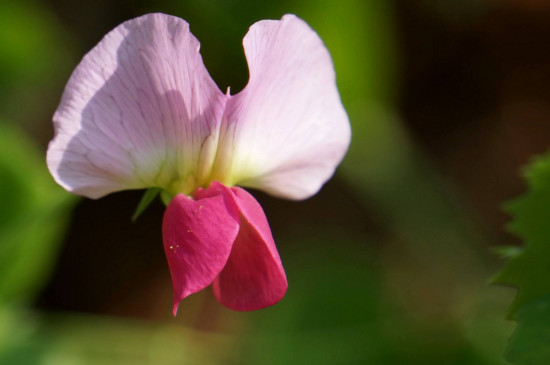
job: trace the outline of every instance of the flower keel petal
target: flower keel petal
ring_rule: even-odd
[[[210,285],[226,264],[239,229],[239,215],[237,207],[228,188],[223,187],[218,193],[206,198],[195,201],[182,194],[176,196],[168,206],[164,216],[163,225],[163,235],[164,247],[172,279],[174,294],[174,306],[173,311],[175,316],[180,301],[189,295],[199,291]]]
[[[223,270],[215,280],[213,286],[214,293],[220,303],[233,310],[244,311],[258,310],[276,304],[284,295],[287,288],[286,276],[266,218],[260,205],[250,194],[241,188],[236,187],[231,189],[240,212],[240,230],[232,249],[231,254]]]

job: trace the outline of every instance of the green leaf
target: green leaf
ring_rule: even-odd
[[[526,174],[529,189],[525,195],[506,205],[506,209],[514,217],[509,229],[523,239],[526,246],[522,253],[510,261],[498,276],[494,279],[494,283],[514,286],[519,289],[518,294],[511,308],[510,314],[512,318],[519,308],[533,301],[550,294],[550,154],[542,158],[537,159],[529,168]]]
[[[137,219],[146,209],[152,202],[155,198],[161,191],[161,189],[159,188],[149,188],[151,189],[147,189],[139,203],[132,217],[132,222],[135,222]]]
[[[506,356],[507,360],[515,364],[531,364],[535,365],[540,364],[548,364],[550,360],[550,295],[541,299],[533,301],[521,307],[518,311],[516,317],[518,322],[518,326],[509,341]]]
[[[510,261],[493,281],[498,284],[510,285],[518,289],[517,295],[510,309],[509,318],[516,320],[518,325],[508,345],[506,358],[516,364],[550,364],[550,311],[544,306],[550,304],[550,153],[535,161],[527,170],[526,175],[528,190],[523,196],[506,205],[506,210],[513,216],[513,220],[509,228],[525,242],[525,248]]]

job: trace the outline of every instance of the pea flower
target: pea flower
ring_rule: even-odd
[[[350,137],[349,121],[340,101],[330,55],[317,34],[302,20],[293,15],[285,15],[280,21],[268,20],[260,21],[251,26],[243,42],[250,75],[246,88],[234,95],[221,92],[206,70],[199,52],[199,43],[183,19],[158,13],[145,15],[123,23],[110,32],[84,57],[71,76],[53,118],[55,135],[48,148],[47,162],[54,179],[68,191],[94,199],[125,189],[158,188],[172,198],[165,211],[162,230],[164,246],[174,289],[174,316],[182,299],[211,285],[218,302],[229,308],[243,311],[260,309],[275,304],[284,296],[287,288],[286,276],[264,212],[252,195],[236,185],[259,189],[278,197],[297,200],[311,197],[330,178],[348,148]]]

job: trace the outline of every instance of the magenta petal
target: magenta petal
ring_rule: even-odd
[[[261,207],[254,197],[241,188],[235,187],[232,190],[235,201],[238,205],[241,216],[240,229],[229,258],[224,268],[214,282],[213,287],[215,295],[221,304],[233,310],[248,311],[261,309],[277,303],[285,294],[287,287],[286,275],[274,242],[267,220]]]
[[[239,212],[229,189],[217,183],[215,187],[217,194],[195,201],[182,194],[176,196],[168,206],[164,216],[163,225],[163,237],[165,251],[173,283],[174,297],[174,306],[173,310],[175,316],[180,301],[189,295],[199,291],[210,285],[226,264],[239,229]]]

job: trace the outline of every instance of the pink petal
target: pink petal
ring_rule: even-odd
[[[336,87],[334,69],[329,53],[316,33],[302,20],[292,15],[286,15],[279,21],[266,20],[255,23],[250,29],[243,42],[251,78],[245,89],[228,101],[223,122],[220,143],[220,160],[216,163],[220,171],[215,172],[223,175],[227,169],[235,179],[231,183],[258,188],[278,196],[293,199],[301,199],[313,195],[332,174],[347,150],[350,140],[350,126]]]
[[[163,237],[165,251],[173,283],[174,297],[174,305],[173,310],[175,316],[180,301],[189,295],[201,290],[210,285],[226,264],[239,229],[239,213],[230,190],[220,184],[213,184],[212,188],[207,190],[207,194],[197,200],[193,200],[182,194],[173,198],[165,213],[163,223]]]
[[[231,190],[240,212],[240,229],[229,258],[224,268],[214,282],[213,287],[215,295],[221,304],[233,310],[246,311],[261,309],[277,303],[285,294],[287,287],[286,275],[272,237],[268,222],[261,207],[254,197],[241,188],[236,187]]]
[[[199,52],[199,43],[189,30],[188,24],[179,18],[162,14],[149,14],[121,24],[109,33],[85,56],[71,76],[54,117],[55,137],[49,146],[47,159],[50,170],[57,182],[69,191],[96,199],[116,190],[157,186],[168,190],[189,193],[207,177],[214,159],[221,119],[227,97],[217,87],[205,68]]]

